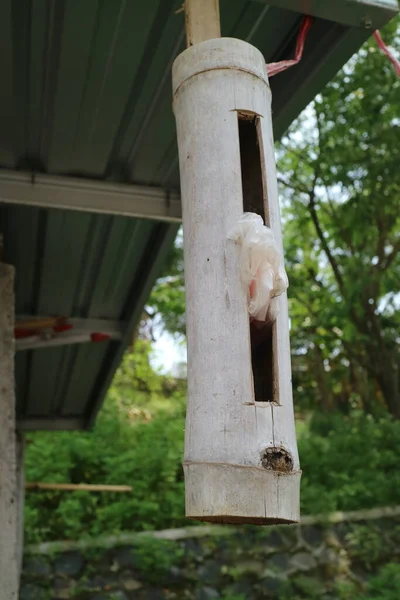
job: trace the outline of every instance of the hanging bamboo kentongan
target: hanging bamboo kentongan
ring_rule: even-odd
[[[229,237],[229,233],[245,210],[259,214],[272,230],[279,249],[283,253],[275,165],[271,113],[271,96],[264,59],[259,51],[247,43],[236,39],[218,38],[195,43],[178,56],[173,67],[174,112],[177,125],[184,235],[188,366],[188,400],[184,462],[187,516],[204,521],[230,523],[291,523],[299,520],[299,503],[300,471],[294,423],[291,380],[288,310],[286,292],[273,301],[279,310],[276,320],[261,328],[250,326],[245,290],[240,279],[239,248]]]

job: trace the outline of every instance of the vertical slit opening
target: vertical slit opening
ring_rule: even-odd
[[[252,212],[261,216],[265,224],[269,227],[268,209],[265,198],[259,138],[260,133],[259,122],[259,117],[253,114],[238,113],[239,136],[242,184],[244,212]],[[254,386],[255,402],[276,402],[274,380],[274,352],[273,354],[275,329],[271,323],[250,322],[251,357]]]

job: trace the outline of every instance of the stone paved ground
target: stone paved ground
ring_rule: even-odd
[[[270,598],[280,600],[315,598],[328,600],[342,597],[340,590],[349,589],[350,598],[364,589],[367,581],[382,565],[399,560],[400,556],[400,508],[378,510],[346,515],[334,515],[324,521],[307,517],[301,526],[283,526],[271,528],[235,528],[205,527],[157,533],[162,539],[153,536],[125,535],[121,538],[95,540],[90,542],[50,544],[27,549],[24,561],[20,600],[187,600],[261,600]]]

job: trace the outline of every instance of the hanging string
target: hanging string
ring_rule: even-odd
[[[388,47],[383,40],[379,31],[377,30],[375,31],[374,31],[373,35],[380,49],[387,55],[389,59],[392,63],[394,67],[398,77],[400,77],[400,62],[392,53]]]
[[[285,60],[267,64],[267,71],[269,78],[299,63],[302,58],[306,38],[312,23],[312,17],[306,16],[303,20],[299,30],[296,42],[295,55],[293,59]],[[400,61],[396,58],[388,47],[384,42],[379,31],[375,30],[373,35],[379,47],[386,55],[392,63],[395,69],[397,76],[400,77]]]
[[[267,71],[269,78],[297,64],[301,59],[303,54],[304,46],[307,35],[312,23],[312,17],[306,16],[303,20],[301,25],[299,31],[296,43],[295,54],[294,58],[289,60],[285,60],[277,62],[267,64]]]

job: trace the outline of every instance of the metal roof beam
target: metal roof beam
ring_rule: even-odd
[[[39,333],[34,333],[25,337],[15,339],[15,347],[16,351],[22,351],[53,347],[89,342],[96,343],[111,340],[121,340],[127,325],[123,322],[100,319],[71,319],[66,320],[71,329],[61,332],[57,332],[50,329],[45,329]],[[21,322],[20,328],[23,329],[23,322],[28,321],[31,323],[36,320],[42,320],[43,317],[23,315],[17,317],[17,321]]]
[[[83,429],[85,425],[84,419],[77,417],[57,417],[53,418],[49,417],[33,417],[31,418],[24,418],[17,420],[17,430],[25,432],[42,430],[45,431],[71,431]]]
[[[300,2],[297,0],[253,0],[255,1],[279,8],[285,9],[338,23],[346,26],[366,28],[373,30],[380,28],[398,14],[399,10],[397,0],[337,0],[333,1],[321,0],[308,0]]]
[[[125,184],[117,184],[81,178],[60,177],[9,171],[0,171],[0,203],[17,204],[49,208],[109,214],[174,223],[179,223],[181,219],[181,206],[180,195],[176,192],[156,187]]]

